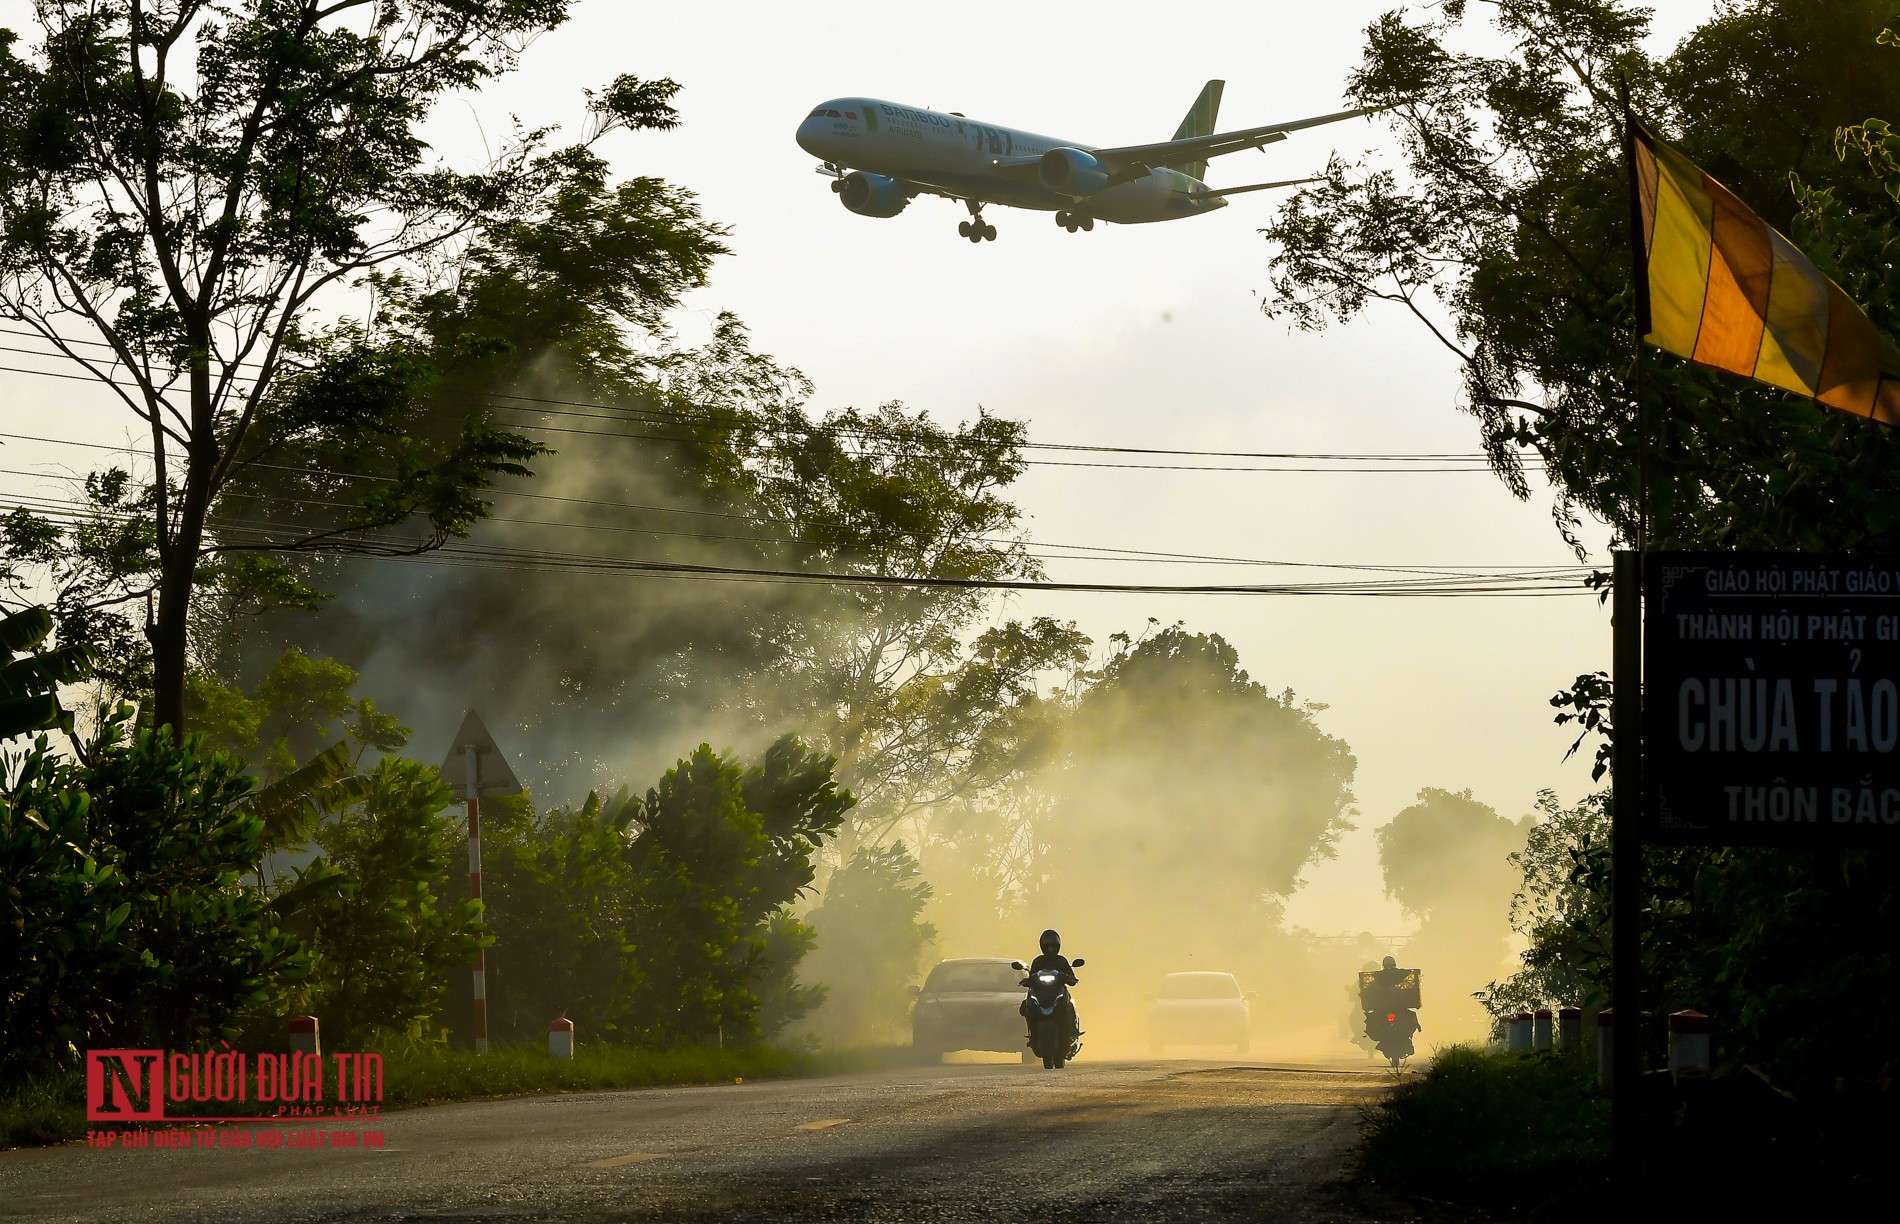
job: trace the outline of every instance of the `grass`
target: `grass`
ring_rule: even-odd
[[[1363,1150],[1365,1174],[1392,1190],[1479,1208],[1533,1212],[1576,1199],[1604,1183],[1609,1171],[1609,1102],[1597,1093],[1594,1066],[1583,1058],[1491,1052],[1471,1046],[1452,1046],[1436,1051],[1430,1069],[1369,1108]]]
[[[86,1129],[83,1101],[85,1083],[83,1071],[74,1070],[36,1078],[0,1089],[0,1148],[52,1144],[83,1136]]]
[[[497,1047],[484,1057],[470,1051],[420,1044],[384,1047],[384,1105],[391,1108],[541,1093],[610,1090],[821,1075],[881,1069],[909,1061],[909,1047],[869,1047],[820,1053],[768,1046],[700,1047],[654,1050],[581,1043],[572,1060],[553,1059],[539,1042]],[[57,1072],[0,1090],[0,1148],[54,1144],[85,1137],[84,1071]],[[168,1106],[169,1117],[187,1116],[191,1110]],[[209,1105],[196,1112],[215,1112],[222,1107]]]

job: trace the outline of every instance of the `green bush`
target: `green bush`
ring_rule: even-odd
[[[1362,1157],[1368,1176],[1394,1189],[1474,1205],[1518,1210],[1556,1201],[1606,1181],[1609,1165],[1609,1103],[1596,1090],[1594,1067],[1578,1057],[1497,1053],[1462,1044],[1436,1050],[1429,1070],[1405,1082],[1369,1110]]]
[[[495,941],[492,1009],[501,1035],[543,1034],[549,1018],[565,1014],[585,1030],[649,1047],[757,1040],[810,1009],[819,994],[793,984],[792,969],[812,944],[811,931],[784,909],[813,881],[812,855],[837,829],[854,800],[833,781],[833,762],[786,735],[768,747],[759,763],[747,769],[704,744],[666,773],[642,798],[592,796],[578,809],[554,809],[537,818],[525,805],[501,805],[485,836],[492,866],[485,870],[484,887]]]
[[[309,979],[298,1000],[299,1009],[319,1016],[327,1039],[339,1048],[372,1048],[377,1036],[424,1035],[440,1011],[450,969],[470,963],[483,940],[478,901],[442,901],[436,890],[464,843],[450,809],[453,794],[433,767],[398,758],[385,758],[362,781],[360,798],[317,827],[313,840],[325,855],[298,871],[289,889],[313,894],[287,920],[313,954]]]
[[[188,1047],[238,1035],[246,1011],[267,1001],[278,982],[300,976],[305,960],[296,940],[281,930],[267,897],[249,880],[264,852],[267,834],[242,763],[163,732],[131,731],[126,710],[106,718],[79,765],[55,757],[43,740],[6,764],[7,786],[0,803],[0,1072],[74,1066],[89,1045]]]

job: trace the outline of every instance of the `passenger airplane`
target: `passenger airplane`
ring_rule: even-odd
[[[985,204],[1054,211],[1057,224],[1069,231],[1091,230],[1095,219],[1130,225],[1198,215],[1226,206],[1226,196],[1313,181],[1307,178],[1211,190],[1201,181],[1209,158],[1280,141],[1290,132],[1368,114],[1360,108],[1292,122],[1219,133],[1212,131],[1225,82],[1209,80],[1171,141],[1103,149],[973,121],[956,112],[942,113],[859,97],[835,99],[816,107],[797,129],[797,144],[824,162],[818,172],[833,177],[832,187],[848,210],[861,216],[896,217],[914,196],[926,192],[965,202],[972,218],[959,224],[959,233],[973,243],[994,239],[998,231],[981,216]]]

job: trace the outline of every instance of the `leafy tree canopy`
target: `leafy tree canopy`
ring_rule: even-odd
[[[1416,800],[1375,833],[1387,892],[1412,917],[1426,919],[1449,910],[1472,909],[1499,917],[1516,887],[1518,876],[1510,857],[1523,849],[1527,823],[1513,822],[1472,797],[1471,791],[1453,792],[1424,787]]]
[[[190,0],[137,4],[52,0],[34,7],[37,42],[23,54],[17,32],[0,34],[0,317],[27,326],[122,399],[149,437],[148,472],[108,472],[86,489],[93,512],[56,556],[43,523],[8,520],[4,543],[10,564],[39,561],[55,571],[72,638],[114,636],[120,683],[151,686],[155,722],[183,730],[191,646],[207,601],[225,610],[315,600],[316,590],[262,552],[337,551],[403,555],[438,547],[488,512],[479,489],[499,476],[522,476],[543,447],[474,406],[445,417],[426,411],[462,341],[494,347],[481,324],[447,325],[434,276],[485,234],[471,286],[480,293],[502,264],[558,260],[561,237],[589,237],[589,255],[659,236],[683,237],[671,275],[691,281],[717,249],[677,196],[646,180],[609,189],[600,161],[582,147],[550,150],[550,130],[524,131],[490,166],[467,172],[433,162],[416,130],[441,98],[508,72],[525,43],[565,19],[569,0]],[[589,99],[593,140],[619,127],[671,127],[671,83],[622,79]],[[595,265],[593,304],[636,315],[663,297],[609,257]],[[287,471],[316,487],[275,491],[325,513],[268,519],[256,504],[222,505]],[[325,325],[312,312],[321,298],[359,283],[380,288],[385,305]],[[142,629],[121,609],[150,599]]]
[[[1402,170],[1331,165],[1324,182],[1295,194],[1265,234],[1274,247],[1270,313],[1307,329],[1349,319],[1379,301],[1410,311],[1461,360],[1465,400],[1496,470],[1520,496],[1528,496],[1526,457],[1542,464],[1557,488],[1556,518],[1571,541],[1586,512],[1634,540],[1645,452],[1657,546],[1892,548],[1900,525],[1900,438],[1848,415],[1662,355],[1645,356],[1644,398],[1652,425],[1645,439],[1632,404],[1627,194],[1622,170],[1618,78],[1627,78],[1636,111],[1817,259],[1890,335],[1900,328],[1893,260],[1874,257],[1864,229],[1827,221],[1830,209],[1890,219],[1892,202],[1861,159],[1835,156],[1836,129],[1900,112],[1900,79],[1877,36],[1886,7],[1873,1],[1748,0],[1728,6],[1661,60],[1641,50],[1650,14],[1627,0],[1462,0],[1415,13],[1397,9],[1374,22],[1349,91],[1359,104],[1381,107],[1398,141]],[[1488,56],[1458,49],[1465,26],[1483,25],[1510,43],[1509,53]]]

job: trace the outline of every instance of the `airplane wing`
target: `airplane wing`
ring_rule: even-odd
[[[1274,189],[1303,184],[1324,181],[1323,175],[1290,180],[1285,180],[1224,188],[1197,190],[1190,193],[1194,198],[1204,198],[1221,197],[1249,192]]]
[[[1211,158],[1283,140],[1291,132],[1370,114],[1373,108],[1360,108],[1296,121],[1170,141],[1088,151],[1116,178],[1138,174],[1147,169],[1205,161]]]

